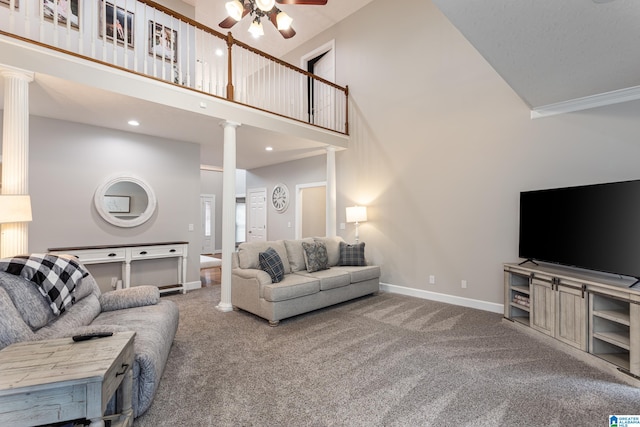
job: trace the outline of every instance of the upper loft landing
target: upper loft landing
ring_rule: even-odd
[[[348,90],[233,40],[232,36],[219,33],[150,1],[123,0],[87,2],[71,0],[67,9],[47,0],[0,0],[0,67],[11,67],[36,73],[30,88],[30,114],[142,133],[182,141],[210,144],[222,145],[221,121],[233,121],[242,125],[238,130],[237,167],[248,169],[325,153],[326,146],[345,149],[348,141]],[[142,124],[133,130],[125,123],[134,117]],[[264,145],[273,145],[274,151],[265,156]]]

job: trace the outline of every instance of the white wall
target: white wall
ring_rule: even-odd
[[[296,64],[301,56],[330,40],[336,39],[337,83],[350,85],[350,149],[337,153],[338,205],[337,223],[344,222],[344,207],[356,203],[368,206],[368,221],[360,226],[360,238],[366,242],[366,257],[382,266],[382,282],[390,284],[502,304],[503,296],[502,263],[517,260],[519,192],[523,190],[640,178],[637,160],[640,156],[638,103],[531,121],[528,108],[429,0],[407,0],[402,7],[412,12],[401,19],[388,19],[398,13],[395,2],[377,0],[284,58]],[[303,181],[286,172],[287,185]],[[436,285],[427,284],[430,273],[436,276]],[[352,237],[353,229],[347,226],[346,237]],[[462,280],[468,280],[468,289],[461,289]],[[270,231],[278,228],[269,221]],[[286,165],[295,172],[299,167]]]
[[[30,156],[29,187],[32,200],[33,220],[29,226],[29,251],[41,252],[53,247],[60,247],[172,241],[189,241],[188,281],[199,281],[200,220],[199,201],[200,178],[199,173],[199,145],[180,142],[91,126],[30,116]],[[120,228],[109,224],[100,217],[93,204],[94,192],[104,179],[119,172],[133,174],[145,180],[155,191],[158,202],[157,211],[148,222],[138,227]],[[146,261],[147,265],[134,265],[132,269],[132,284],[168,284],[176,282],[175,269],[178,261],[172,260]],[[118,265],[90,267],[104,291],[109,277],[121,274]],[[188,232],[188,224],[194,224],[195,232]]]

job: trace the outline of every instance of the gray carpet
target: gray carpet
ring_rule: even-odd
[[[497,314],[399,295],[382,293],[283,321],[274,329],[267,322],[245,312],[221,313],[214,309],[219,299],[219,285],[165,297],[177,302],[180,308],[180,326],[156,397],[149,411],[135,421],[134,426],[550,426],[606,426],[611,414],[640,414],[640,391],[537,340],[507,324]]]

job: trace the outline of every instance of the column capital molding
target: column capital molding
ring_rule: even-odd
[[[325,148],[327,152],[336,152],[336,148],[333,146],[328,146]]]
[[[229,127],[237,128],[238,127],[242,126],[242,124],[237,122],[226,120],[221,122],[220,121],[220,126],[224,128]]]
[[[2,64],[0,64],[0,75],[3,77],[13,77],[21,79],[30,83],[34,80],[34,72],[21,69]]]

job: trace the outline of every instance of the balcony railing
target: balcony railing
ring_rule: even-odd
[[[348,134],[348,88],[337,85],[235,40],[231,33],[223,34],[149,0],[0,0],[0,33],[43,45],[90,60],[204,93],[340,133]]]

